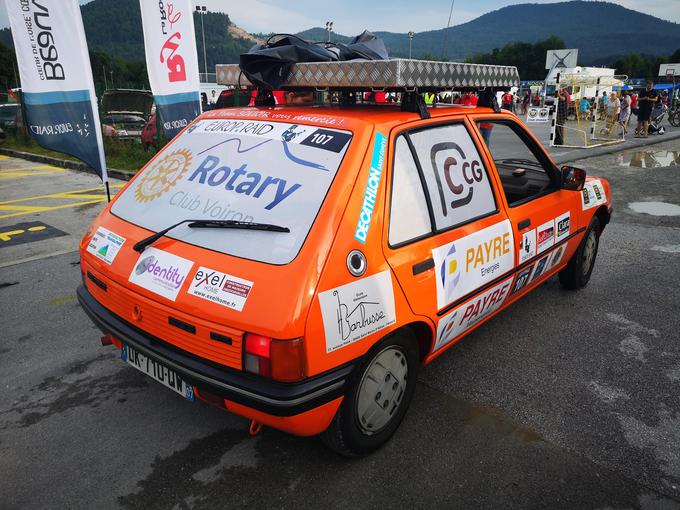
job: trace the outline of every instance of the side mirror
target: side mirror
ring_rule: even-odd
[[[561,169],[561,188],[566,190],[581,191],[585,183],[586,175],[586,171],[582,169],[570,166],[563,166]]]

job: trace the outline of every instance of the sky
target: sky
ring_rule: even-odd
[[[235,24],[252,33],[290,32],[294,33],[316,26],[324,26],[327,20],[333,21],[335,32],[345,35],[355,35],[367,28],[372,31],[406,32],[410,30],[418,32],[446,27],[451,0],[381,0],[370,2],[363,0],[340,0],[320,2],[316,0],[192,0],[194,4],[200,3],[207,6],[209,10],[226,12]],[[455,0],[451,26],[464,23],[490,11],[518,3],[526,3],[522,0]],[[680,0],[619,0],[613,3],[680,24]],[[8,25],[5,4],[8,0],[0,0],[0,28]],[[556,0],[525,0],[534,3],[554,3]],[[80,0],[81,5],[90,0]]]

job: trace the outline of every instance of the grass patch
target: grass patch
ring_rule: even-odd
[[[135,173],[141,168],[154,156],[155,152],[151,151],[145,152],[141,144],[123,141],[115,138],[104,137],[104,147],[106,158],[106,162],[108,167]],[[24,133],[18,132],[15,133],[7,132],[5,141],[0,146],[2,147],[65,160],[80,162],[80,160],[70,155],[59,152],[46,149],[37,144],[31,137]]]

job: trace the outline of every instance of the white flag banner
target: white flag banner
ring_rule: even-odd
[[[20,74],[25,116],[25,124],[33,137],[41,146],[78,157],[97,171],[105,184],[108,180],[98,110],[87,44],[78,0],[63,0],[59,2],[44,0],[5,0],[10,23]]]
[[[195,39],[192,0],[153,0],[140,0],[148,76],[158,112],[165,132],[169,137],[173,137],[200,113],[200,102],[199,91],[200,85],[196,43]]]

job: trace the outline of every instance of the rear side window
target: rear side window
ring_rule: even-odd
[[[437,231],[445,230],[495,212],[497,208],[491,184],[478,152],[464,124],[454,124],[426,129],[410,134],[422,169],[434,216]]]
[[[411,152],[404,136],[400,136],[396,141],[392,188],[392,195],[390,212],[389,235],[389,244],[393,246],[403,243],[430,233],[431,228],[427,204],[416,165]]]
[[[352,136],[350,132],[305,125],[231,119],[202,119],[193,124],[162,151],[115,201],[111,212],[125,220],[155,232],[186,219],[230,220],[271,224],[289,228],[290,233],[250,230],[190,228],[185,224],[172,230],[167,236],[205,248],[240,257],[273,264],[287,264],[295,258],[308,234],[351,141]]]

